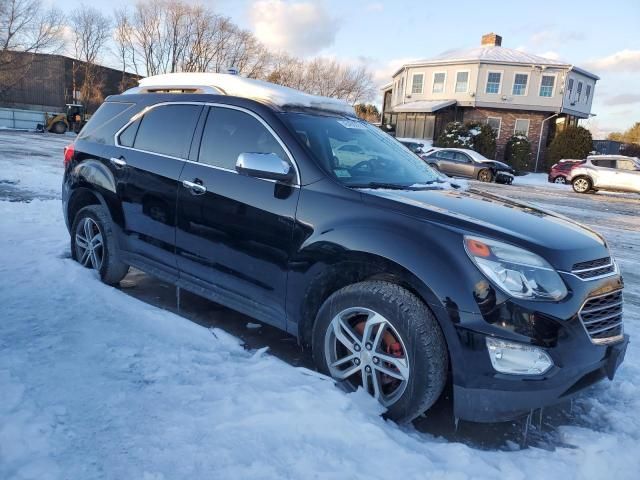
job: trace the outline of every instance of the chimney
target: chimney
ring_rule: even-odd
[[[502,37],[501,36],[494,33],[489,33],[482,36],[481,45],[484,46],[501,46],[502,41]]]

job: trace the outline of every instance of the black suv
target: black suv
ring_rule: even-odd
[[[117,284],[132,266],[295,335],[301,343],[311,345],[317,368],[351,389],[362,387],[386,406],[389,418],[408,422],[430,408],[451,381],[455,417],[475,421],[501,421],[567,398],[605,377],[612,378],[623,357],[628,340],[622,325],[622,278],[602,236],[568,219],[488,193],[457,187],[388,135],[333,103],[278,87],[245,79],[224,79],[224,89],[185,88],[183,76],[178,87],[144,89],[108,98],[65,152],[63,203],[74,259],[97,271],[106,284]],[[210,75],[212,85],[223,76]]]

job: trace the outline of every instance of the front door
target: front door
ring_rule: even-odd
[[[235,173],[236,160],[241,153],[275,153],[285,160],[292,161],[271,131],[255,116],[247,111],[229,107],[216,106],[209,108],[196,161],[188,163],[182,172],[178,200],[178,226],[176,236],[178,263],[181,278],[206,290],[208,296],[218,302],[278,327],[285,328],[285,298],[288,260],[291,253],[293,226],[300,188]]]
[[[183,104],[170,104],[154,107],[124,130],[118,138],[119,145],[106,147],[106,155],[117,173],[117,192],[122,208],[124,228],[123,250],[135,259],[149,264],[159,276],[167,275],[177,278],[177,264],[175,256],[175,224],[176,204],[180,174],[188,154],[197,122],[203,107],[199,105]]]
[[[626,159],[622,160],[617,160],[617,172],[619,179],[620,188],[630,192],[636,192],[640,193],[640,166],[630,159]]]

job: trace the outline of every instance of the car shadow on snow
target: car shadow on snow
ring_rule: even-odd
[[[293,366],[314,369],[310,350],[301,347],[293,337],[273,327],[259,323],[253,319],[184,290],[180,291],[180,308],[177,307],[177,291],[175,286],[161,281],[133,268],[119,286],[122,292],[147,303],[173,312],[206,328],[219,328],[241,339],[248,350],[256,350],[267,346],[271,354]],[[409,428],[433,437],[439,437],[451,442],[461,442],[472,448],[487,450],[518,450],[522,448],[533,447],[549,450],[570,446],[563,443],[558,430],[559,425],[580,424],[581,412],[569,402],[533,412],[527,417],[515,421],[489,424],[483,424],[461,421],[456,424],[453,417],[450,386],[428,413],[415,420]]]

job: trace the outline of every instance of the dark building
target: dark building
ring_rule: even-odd
[[[137,85],[137,80],[143,77],[104,66],[95,66],[96,87],[97,93],[90,99],[83,99],[80,92],[84,81],[84,62],[60,55],[18,52],[9,52],[12,68],[5,68],[0,74],[0,107],[56,112],[64,110],[66,104],[75,103],[84,103],[90,114],[101,102],[100,97],[105,98],[110,95],[120,93],[125,89]]]

